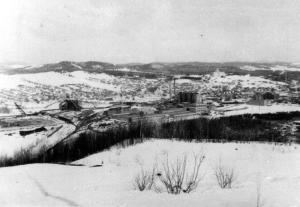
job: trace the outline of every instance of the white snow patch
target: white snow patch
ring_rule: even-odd
[[[120,68],[114,70],[126,72],[132,71],[131,70],[125,67],[126,68]]]
[[[0,74],[0,89],[9,88],[15,88],[19,85],[23,83],[22,79],[19,77],[14,75],[10,76],[8,75]]]
[[[82,67],[74,63],[71,63],[71,65],[79,69],[82,69]]]
[[[193,81],[189,79],[180,78],[182,79],[177,79],[176,82],[178,84],[188,83],[192,83]]]
[[[300,68],[290,67],[278,65],[276,65],[276,66],[271,68],[272,71],[293,71],[300,72]]]

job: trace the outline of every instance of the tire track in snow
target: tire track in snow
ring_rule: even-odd
[[[44,196],[52,198],[63,202],[69,206],[81,206],[79,205],[73,201],[60,196],[58,196],[51,194],[48,192],[47,191],[41,183],[37,181],[37,180],[32,177],[28,175],[29,178],[33,181],[40,191]]]

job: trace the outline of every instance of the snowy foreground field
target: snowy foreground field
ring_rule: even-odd
[[[239,143],[191,143],[167,140],[153,140],[125,148],[114,148],[108,151],[95,154],[73,163],[85,165],[83,166],[70,166],[51,164],[36,164],[4,168],[0,168],[0,200],[1,206],[118,206],[122,207],[145,206],[165,206],[180,207],[184,206],[195,207],[203,206],[216,207],[252,207],[257,206],[257,201],[259,196],[259,206],[271,207],[293,207],[300,206],[300,145],[281,145],[254,143],[243,144]],[[133,183],[134,178],[141,169],[151,169],[152,165],[158,162],[158,171],[160,168],[159,163],[165,160],[167,155],[170,162],[175,162],[177,157],[188,156],[188,170],[192,165],[193,153],[204,152],[205,158],[199,172],[203,177],[196,191],[189,194],[172,195],[165,192],[158,193],[152,190],[140,192],[134,188]],[[237,178],[231,189],[221,189],[218,185],[214,173],[214,168],[220,160],[225,165],[233,168]],[[90,167],[103,163],[103,167]]]

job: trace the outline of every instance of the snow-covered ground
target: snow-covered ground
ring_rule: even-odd
[[[20,128],[13,130],[8,131],[1,129],[0,134],[0,157],[5,156],[12,157],[14,153],[18,152],[22,149],[32,148],[37,151],[42,147],[49,147],[55,144],[75,130],[75,128],[73,125],[67,124],[62,123],[62,124],[55,126],[51,127],[47,127],[47,131],[43,131],[38,133],[34,133],[26,136],[21,136],[19,133]],[[56,131],[56,133],[52,132]],[[35,127],[30,127],[33,128]]]
[[[197,206],[218,207],[222,206],[241,207],[251,207],[256,206],[257,196],[261,197],[259,206],[270,207],[293,207],[300,206],[300,145],[291,145],[291,146],[255,143],[242,144],[238,143],[192,143],[177,141],[153,139],[144,143],[122,149],[114,148],[108,151],[92,155],[76,162],[86,166],[69,166],[50,164],[36,164],[4,168],[0,168],[0,206],[125,206],[131,207],[136,206],[167,206],[178,207],[187,206],[192,207]],[[188,158],[188,167],[190,167],[193,153],[202,152],[206,155],[200,174],[204,176],[195,192],[188,194],[172,195],[165,192],[159,193],[152,191],[140,192],[134,189],[133,184],[134,176],[139,172],[141,168],[150,169],[153,164],[165,160],[168,154],[170,162],[186,154]],[[214,167],[221,158],[223,164],[234,168],[237,178],[231,189],[221,189],[218,185],[214,175]],[[90,167],[90,166],[103,163],[103,167]]]
[[[298,104],[275,104],[267,106],[252,105],[246,104],[236,104],[238,105],[233,105],[217,108],[216,111],[222,111],[224,112],[224,116],[229,116],[245,114],[265,114],[270,113],[287,112],[291,112],[300,111],[300,105]]]
[[[5,88],[5,89],[12,88],[17,88],[19,84],[26,85],[30,85],[30,82],[40,83],[41,84],[53,86],[59,86],[65,84],[85,84],[94,87],[110,90],[120,90],[116,88],[112,86],[114,85],[105,83],[105,81],[112,81],[116,78],[113,76],[111,76],[104,73],[97,74],[89,73],[82,71],[76,71],[69,73],[47,72],[43,73],[25,74],[10,75],[0,74],[0,89]]]
[[[208,84],[206,84],[206,87],[221,86],[229,86],[227,87],[231,88],[239,84],[244,88],[246,87],[253,88],[260,88],[258,87],[266,88],[270,88],[279,89],[279,87],[287,85],[287,84],[282,82],[276,81],[274,81],[261,77],[246,75],[227,75],[223,72],[215,71],[211,76]]]

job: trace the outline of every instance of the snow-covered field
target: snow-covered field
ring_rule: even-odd
[[[18,152],[22,149],[32,148],[37,151],[42,147],[49,147],[55,144],[75,130],[75,126],[68,124],[63,124],[51,127],[48,127],[47,131],[36,133],[31,134],[24,137],[19,134],[19,128],[10,131],[1,129],[0,134],[0,157],[5,156],[10,157],[14,155],[14,153]],[[52,135],[52,133],[57,130],[57,132]]]
[[[257,195],[261,197],[259,206],[270,207],[293,207],[300,206],[300,145],[285,146],[272,144],[250,143],[246,144],[234,143],[191,143],[167,140],[153,140],[123,149],[116,148],[96,154],[75,162],[86,166],[69,166],[50,164],[37,164],[3,168],[0,168],[0,206],[125,206],[131,207],[136,206],[167,206],[178,207],[187,206],[191,207],[196,206],[218,207],[222,206],[241,207],[248,207],[257,206]],[[133,188],[133,178],[142,168],[149,169],[155,162],[159,163],[165,159],[168,154],[170,162],[186,154],[189,162],[192,158],[192,154],[202,151],[206,156],[200,173],[204,176],[198,188],[195,192],[188,194],[172,195],[165,192],[159,193],[152,191],[139,192]],[[218,185],[214,175],[214,167],[220,159],[226,165],[234,168],[237,178],[231,189],[221,189]],[[90,167],[90,166],[103,163],[103,167]]]
[[[227,75],[223,72],[215,71],[211,76],[209,81],[206,85],[206,87],[210,88],[214,86],[228,86],[230,89],[238,84],[240,84],[243,88],[247,87],[252,88],[260,88],[258,87],[267,88],[271,88],[278,89],[283,86],[287,85],[288,84],[282,82],[276,81],[274,81],[261,77],[246,75]]]
[[[239,115],[244,114],[265,114],[269,113],[288,112],[293,112],[300,111],[300,105],[298,104],[275,104],[267,106],[252,105],[246,104],[239,104],[235,105],[232,105],[224,107],[217,108],[216,112],[217,111],[224,111],[224,115],[227,116]]]
[[[248,75],[228,75],[223,72],[217,71],[213,73],[214,74],[204,76],[205,79],[208,79],[208,81],[204,82],[196,80],[182,78],[182,79],[175,80],[177,84],[187,84],[185,83],[194,84],[199,84],[199,88],[203,90],[204,89],[211,89],[212,87],[219,86],[228,86],[230,89],[234,87],[239,83],[241,87],[256,88],[262,87],[263,88],[271,88],[278,89],[283,86],[286,86],[287,84],[282,82],[269,80],[263,77],[252,76]],[[197,77],[199,76],[195,76],[193,77]],[[192,77],[194,76],[189,76]]]
[[[69,73],[47,72],[43,73],[25,74],[10,75],[0,74],[0,83],[1,81],[0,89],[5,88],[15,88],[21,84],[26,85],[30,85],[30,82],[33,82],[46,85],[55,86],[59,86],[65,84],[84,84],[108,90],[119,91],[119,88],[115,88],[112,84],[106,84],[105,81],[109,82],[114,80],[116,78],[113,76],[111,76],[104,73],[96,74],[89,73],[82,71],[76,71]]]

